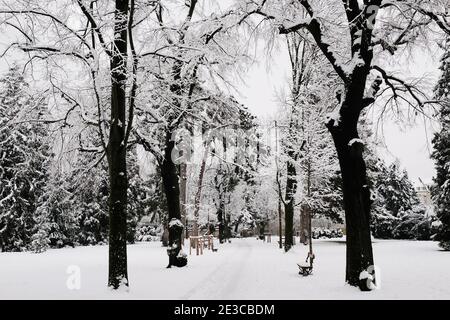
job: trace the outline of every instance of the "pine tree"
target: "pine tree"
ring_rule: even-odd
[[[73,198],[71,191],[68,186],[73,185],[69,174],[55,174],[50,177],[46,186],[38,200],[38,205],[35,212],[34,217],[36,223],[31,241],[30,249],[37,253],[42,252],[51,247],[62,247],[68,244],[72,245],[77,244],[76,238],[81,235],[74,209],[76,203]]]
[[[30,94],[28,85],[23,76],[18,66],[13,66],[0,81],[1,88],[0,93],[0,251],[24,251],[29,246],[34,229],[35,221],[33,217],[37,202],[47,179],[47,164],[51,155],[48,144],[46,144],[47,128],[42,122],[37,121],[43,112],[43,105]]]
[[[95,160],[91,154],[80,153],[72,170],[53,173],[43,191],[38,201],[39,205],[36,210],[35,215],[36,224],[31,241],[31,249],[36,252],[41,252],[49,248],[57,248],[65,246],[104,244],[108,242],[109,223],[108,218],[108,192],[107,169],[105,161],[101,162],[94,166],[92,164]],[[134,152],[130,152],[128,156],[129,168],[129,179],[128,193],[129,201],[127,205],[127,243],[134,243],[137,223],[150,209],[154,210],[156,202],[148,196],[153,192],[148,188],[149,183],[140,176],[138,163]]]
[[[369,186],[371,191],[371,233],[375,238],[388,239],[396,238],[405,239],[428,239],[431,225],[429,220],[424,215],[424,208],[420,206],[419,199],[411,181],[409,179],[407,172],[400,170],[400,164],[398,161],[388,166],[377,154],[376,145],[371,128],[372,123],[365,115],[360,121],[361,134],[365,143],[365,151],[364,158],[366,162]]]
[[[378,190],[385,200],[385,207],[394,217],[399,217],[413,209],[413,207],[419,204],[419,200],[413,186],[411,181],[409,179],[406,171],[400,172],[399,167],[399,163],[395,162],[388,167],[386,173],[379,177],[381,178],[378,182]]]
[[[437,174],[434,180],[436,186],[433,191],[433,197],[435,204],[437,216],[441,223],[438,234],[434,238],[440,242],[440,246],[446,250],[450,250],[450,39],[447,39],[444,47],[445,53],[441,61],[441,68],[442,74],[435,90],[436,98],[442,101],[440,110],[439,119],[441,126],[441,130],[434,135],[433,144],[434,151],[432,157],[435,161]]]

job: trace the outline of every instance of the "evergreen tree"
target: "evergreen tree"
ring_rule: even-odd
[[[34,229],[35,222],[33,215],[39,198],[47,179],[47,164],[51,154],[46,140],[47,136],[47,127],[41,122],[37,121],[43,112],[44,107],[39,100],[30,94],[29,87],[18,66],[13,66],[0,81],[0,210],[0,251],[24,251],[29,246]]]
[[[409,179],[406,171],[401,171],[399,162],[398,161],[388,166],[385,163],[377,154],[376,145],[371,128],[372,125],[365,115],[360,121],[361,134],[365,142],[365,147],[364,158],[366,162],[369,186],[371,191],[371,233],[375,238],[390,239],[394,238],[405,239],[429,239],[430,222],[424,215],[424,209],[419,203],[419,199],[411,181]]]
[[[108,200],[107,167],[104,161],[92,166],[93,160],[92,155],[81,153],[78,157],[75,167],[67,172],[54,174],[51,178],[40,198],[38,207],[35,215],[36,225],[32,240],[31,249],[36,252],[41,252],[50,247],[55,248],[71,245],[89,245],[104,244],[108,242],[109,223],[108,218]],[[129,172],[128,201],[127,230],[127,243],[134,243],[137,223],[143,216],[149,213],[149,209],[154,209],[150,195],[152,191],[149,186],[149,182],[142,179],[139,173],[139,167],[134,153],[128,153]]]
[[[398,161],[386,167],[382,160],[378,159],[374,164],[370,159],[368,170],[372,186],[372,209],[371,229],[374,237],[388,239],[392,238],[401,239],[406,239],[429,240],[431,235],[431,219],[425,216],[425,209],[420,203],[416,192],[405,170],[400,171]]]
[[[411,181],[409,179],[406,171],[399,172],[399,163],[395,162],[386,169],[382,167],[382,175],[378,176],[380,178],[377,182],[377,187],[378,191],[384,199],[386,208],[394,217],[400,217],[409,211],[413,209],[413,207],[419,204],[419,199]]]
[[[437,216],[440,221],[439,231],[434,240],[440,241],[440,246],[446,250],[450,250],[450,39],[447,39],[444,47],[445,53],[441,61],[441,68],[442,74],[436,88],[436,98],[442,101],[440,110],[439,119],[441,126],[441,130],[435,134],[433,141],[434,150],[432,157],[435,161],[437,174],[434,180],[436,186],[433,191],[433,197],[435,204]]]
[[[72,245],[77,244],[76,237],[80,236],[80,232],[77,219],[74,208],[76,203],[73,198],[71,191],[67,187],[70,180],[70,175],[66,174],[55,174],[50,177],[48,182],[38,201],[38,205],[35,212],[35,226],[30,249],[37,253],[45,251],[48,247],[62,247],[68,244]]]

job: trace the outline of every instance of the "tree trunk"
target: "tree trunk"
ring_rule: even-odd
[[[179,165],[180,171],[180,206],[182,222],[185,227],[183,233],[182,232],[182,237],[188,238],[187,225],[187,212],[186,208],[187,196],[187,165],[184,161]]]
[[[367,286],[366,280],[359,280],[360,273],[365,270],[370,266],[374,264],[370,231],[370,207],[371,203],[366,171],[366,166],[363,157],[363,144],[358,139],[357,127],[359,115],[354,109],[361,110],[356,108],[351,109],[346,106],[363,104],[350,93],[348,93],[341,110],[341,117],[337,126],[332,120],[327,126],[332,135],[339,159],[343,183],[343,193],[345,214],[346,232],[346,244],[347,248],[346,257],[346,281],[351,285],[360,287],[363,291],[370,290]]]
[[[219,207],[217,211],[217,216],[219,224],[219,241],[220,243],[224,243],[226,236],[225,232],[226,220],[224,209],[225,205],[223,197],[223,194],[219,194]]]
[[[259,228],[259,237],[260,239],[264,239],[265,235],[265,230],[266,224],[265,222],[261,222]]]
[[[310,223],[310,219],[307,205],[303,205],[301,208],[300,219],[300,243],[304,244],[304,245],[308,244],[309,238]]]
[[[197,191],[195,196],[194,205],[194,228],[193,233],[195,236],[199,236],[198,221],[200,208],[203,183],[204,175],[206,169],[207,153],[208,155],[209,146],[209,142],[207,138],[207,142],[206,142],[201,164],[199,176],[197,186]]]
[[[294,165],[288,161],[287,166],[287,180],[286,187],[285,206],[284,204],[285,210],[285,241],[284,246],[286,253],[293,245],[293,228],[294,206],[294,196],[296,192],[296,186],[297,182],[295,176],[296,178],[296,171]],[[293,156],[289,155],[292,160]]]
[[[311,248],[312,230],[312,214],[311,209],[309,205],[305,203],[301,206],[300,221],[300,242],[305,245],[309,243]],[[309,199],[311,196],[311,177],[312,173],[311,166],[311,161],[309,157],[306,160],[307,167],[306,170],[306,194]]]
[[[166,195],[168,212],[169,230],[169,246],[167,250],[169,257],[169,263],[167,267],[176,266],[181,267],[187,264],[186,258],[179,256],[181,248],[183,226],[181,222],[180,195],[179,183],[176,166],[172,160],[171,155],[175,142],[171,139],[172,135],[172,131],[167,129],[165,140],[164,158],[161,167],[161,171],[165,195]],[[179,223],[173,223],[177,221],[178,219]]]
[[[115,25],[115,34],[119,35],[114,41],[112,48],[112,55],[110,63],[111,71],[111,121],[107,153],[109,169],[110,195],[109,200],[109,265],[108,286],[116,289],[122,285],[128,286],[127,263],[126,236],[126,227],[127,219],[126,215],[127,203],[127,192],[128,182],[127,177],[125,136],[126,104],[126,79],[127,69],[126,65],[127,57],[127,20],[122,18],[127,16],[128,12],[128,0],[116,0]]]
[[[281,250],[283,246],[282,239],[282,215],[281,200],[281,196],[279,193],[278,204],[278,211],[279,235],[279,247]]]
[[[238,220],[237,220],[234,228],[234,232],[236,233],[238,232],[238,228],[243,218],[243,215],[242,215],[240,216],[239,216]]]

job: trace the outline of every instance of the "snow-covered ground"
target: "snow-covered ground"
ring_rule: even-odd
[[[344,283],[345,245],[342,240],[315,240],[314,245],[316,256],[314,274],[308,277],[299,276],[296,263],[305,259],[307,247],[297,245],[291,252],[285,253],[278,249],[276,241],[266,243],[252,238],[234,239],[229,244],[217,245],[218,253],[205,250],[202,256],[189,255],[188,267],[166,269],[167,258],[165,250],[158,242],[136,244],[128,246],[128,256],[130,288],[128,292],[112,292],[106,288],[107,276],[107,246],[69,248],[50,250],[42,254],[24,253],[0,253],[0,299],[301,299],[450,299],[450,253],[439,250],[435,242],[406,241],[377,241],[373,244],[376,264],[381,269],[381,289],[370,292],[362,292]],[[79,270],[80,288],[69,290],[67,283],[73,288],[73,280]]]

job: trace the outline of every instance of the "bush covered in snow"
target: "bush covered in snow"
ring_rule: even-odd
[[[371,228],[372,236],[376,238],[383,239],[393,239],[393,231],[397,225],[399,221],[399,219],[387,213],[388,214],[383,214],[373,215],[372,218]]]
[[[431,219],[426,217],[419,213],[412,213],[410,214],[406,214],[402,217],[393,231],[393,238],[398,239],[424,240],[430,240],[432,235],[432,229],[431,227],[432,223]]]
[[[160,241],[163,232],[163,228],[162,225],[139,225],[136,230],[135,237],[135,241]]]
[[[343,237],[343,233],[342,230],[338,229],[317,228],[316,228],[313,228],[312,233],[312,238],[315,239],[322,239],[339,238]]]
[[[436,175],[434,179],[435,185],[432,190],[436,213],[440,223],[435,239],[444,250],[450,250],[450,157],[450,50],[450,38],[449,37],[443,46],[444,54],[441,60],[441,65],[440,69],[442,73],[435,90],[436,99],[443,101],[439,113],[440,131],[436,132],[433,139],[433,149],[432,157],[435,161]]]

